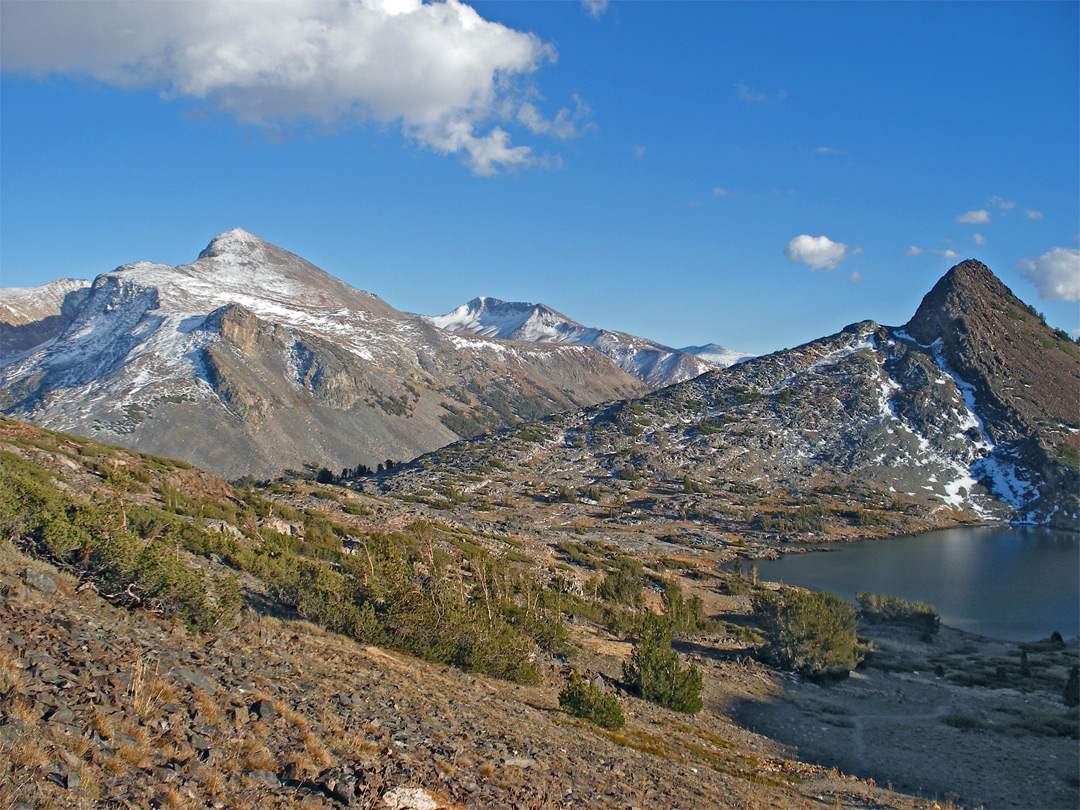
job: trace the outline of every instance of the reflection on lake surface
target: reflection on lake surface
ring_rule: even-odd
[[[1067,639],[1080,635],[1080,534],[1030,527],[981,527],[950,529],[921,535],[834,545],[835,551],[787,555],[779,560],[758,560],[760,578],[835,593],[851,601],[859,591],[872,591],[935,604],[945,625],[991,637],[1017,641],[1042,639],[1057,630]]]

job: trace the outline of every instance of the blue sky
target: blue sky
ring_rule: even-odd
[[[165,3],[16,3],[0,2],[0,285],[31,286],[62,277],[89,278],[132,260],[187,263],[219,232],[241,226],[406,311],[441,314],[478,295],[545,303],[582,323],[639,334],[676,346],[714,342],[755,354],[797,345],[863,319],[901,325],[945,270],[963,258],[979,258],[1059,329],[1080,330],[1080,64],[1078,3],[826,3],[494,2],[428,7],[406,0],[368,4]]]

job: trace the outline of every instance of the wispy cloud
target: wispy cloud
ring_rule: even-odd
[[[731,198],[733,199],[742,196],[739,192],[721,187],[714,187],[712,191],[713,195],[719,197]]]
[[[944,249],[923,249],[913,245],[903,254],[907,257],[916,257],[928,254],[951,260],[958,258],[958,254],[953,250],[948,248]]]
[[[828,154],[843,154],[842,150],[826,146],[819,146],[812,151],[817,154],[827,155]]]
[[[984,209],[969,211],[956,217],[955,221],[960,224],[989,224],[991,221],[989,210]]]
[[[861,252],[860,248],[851,249],[844,243],[836,242],[823,235],[816,237],[803,234],[793,238],[788,244],[784,251],[790,263],[805,263],[813,269],[835,270],[843,261]]]
[[[596,19],[600,18],[606,11],[609,5],[609,0],[582,0],[582,5],[586,12],[591,18]]]
[[[853,271],[848,278],[849,283],[856,283],[861,282],[862,278],[861,274],[857,271]]]
[[[984,246],[986,243],[986,238],[980,233],[974,233],[972,238],[976,245],[980,246]]]
[[[1044,217],[1043,213],[1037,210],[1031,209],[1025,209],[1024,213],[1027,218],[1033,220],[1040,220]]]
[[[546,119],[532,103],[522,103],[516,118],[532,132],[565,140],[579,136],[584,131],[595,129],[595,123],[590,120],[592,112],[590,107],[575,93],[573,99],[577,108],[572,112],[567,108],[561,109],[553,119]]]
[[[504,169],[544,163],[528,145],[514,145],[505,125],[519,123],[533,133],[563,138],[580,130],[583,104],[546,120],[532,102],[527,78],[556,57],[555,49],[535,36],[484,19],[471,7],[454,1],[425,3],[420,0],[365,0],[361,2],[294,1],[286,3],[92,2],[5,4],[1,46],[3,68],[37,76],[64,75],[127,89],[157,89],[166,97],[190,97],[229,114],[239,123],[273,129],[310,122],[326,130],[368,122],[399,127],[404,136],[442,154],[455,154],[478,175],[490,175]]]
[[[1080,301],[1080,249],[1062,248],[1058,247],[1034,259],[1024,258],[1015,265],[1022,275],[1035,285],[1041,298],[1045,301]]]
[[[997,208],[1005,214],[1016,207],[1016,203],[999,196],[991,196],[987,201],[989,206]]]
[[[633,147],[632,152],[633,156],[638,160],[643,159],[646,153],[647,149],[644,145],[638,145]]]
[[[742,100],[753,103],[778,103],[784,101],[787,97],[787,92],[781,89],[771,94],[758,90],[743,83],[737,83],[735,87],[737,94]]]

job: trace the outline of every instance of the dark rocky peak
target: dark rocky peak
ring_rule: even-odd
[[[934,345],[934,354],[973,388],[977,409],[994,441],[1012,440],[1044,433],[1038,426],[1046,418],[1070,425],[1076,423],[1076,406],[1080,399],[1080,352],[1066,334],[1050,328],[1033,308],[1023,302],[982,263],[970,259],[953,267],[928,294],[903,330],[922,345]]]
[[[974,259],[969,259],[956,265],[947,272],[924,298],[915,314],[903,329],[921,343],[928,345],[940,338],[944,339],[966,327],[962,322],[989,309],[1002,311],[1009,306],[1025,307],[987,266]]]

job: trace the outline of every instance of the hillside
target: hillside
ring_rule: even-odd
[[[0,770],[0,802],[20,798],[61,808],[108,802],[177,807],[219,803],[230,806],[307,807],[589,807],[698,808],[711,806],[915,808],[929,805],[798,760],[732,721],[721,685],[728,677],[750,689],[755,679],[737,675],[746,667],[708,663],[707,708],[701,716],[678,715],[622,693],[630,720],[623,731],[609,732],[567,715],[556,700],[572,659],[595,674],[616,671],[627,646],[583,618],[594,609],[564,593],[564,608],[579,615],[563,641],[547,633],[563,628],[562,613],[549,614],[525,658],[504,673],[518,684],[482,675],[519,646],[529,611],[546,602],[545,573],[514,538],[477,534],[452,522],[393,529],[405,516],[396,502],[300,481],[244,492],[187,465],[5,420],[0,433],[3,544],[0,550]],[[476,655],[442,649],[414,614],[429,597],[407,607],[393,584],[395,559],[417,572],[427,559],[440,568],[435,604],[457,592],[462,570],[478,573],[493,589],[508,576],[519,611],[509,611],[488,659],[482,635],[499,627],[484,619],[487,594],[474,580],[459,609],[442,602],[452,633],[468,633]],[[45,528],[70,519],[81,526],[82,537]],[[407,804],[404,789],[422,790],[431,804]],[[352,616],[371,587],[383,595]],[[409,656],[401,648],[425,650],[429,663]],[[458,609],[473,611],[464,625],[451,618]]]
[[[938,802],[884,789],[850,774],[967,805],[1068,807],[1076,802],[1075,710],[1060,706],[1061,686],[1076,655],[1076,644],[1008,645],[944,631],[931,647],[898,628],[871,629],[875,655],[848,683],[826,690],[767,667],[755,658],[754,583],[715,566],[725,555],[676,546],[634,555],[591,538],[550,545],[547,538],[487,530],[445,508],[296,479],[282,479],[241,490],[189,465],[3,419],[0,432],[0,801],[76,808],[90,805],[447,808],[624,808],[941,808]],[[704,709],[698,714],[677,713],[638,698],[624,680],[638,616],[660,610],[681,619],[676,648],[702,675]],[[612,731],[568,714],[558,696],[572,672],[583,673],[622,705],[627,725]],[[918,676],[929,655],[947,674]],[[901,691],[922,708],[918,714],[897,697]],[[1038,674],[1024,676],[1022,651]]]
[[[174,267],[138,261],[97,277],[89,289],[65,297],[65,315],[16,326],[29,343],[47,334],[47,342],[7,355],[0,367],[0,406],[3,412],[53,427],[195,462],[225,476],[270,475],[311,462],[339,469],[410,458],[460,438],[570,408],[641,394],[646,386],[596,353],[577,346],[522,345],[450,334],[396,310],[373,294],[355,289],[292,254],[239,229],[218,235],[192,264]]]
[[[547,529],[588,524],[613,536],[622,522],[652,528],[657,537],[675,532],[715,547],[794,536],[835,538],[909,532],[970,521],[1017,520],[1077,530],[1080,513],[1080,436],[1074,404],[1080,401],[1080,351],[1075,343],[1050,329],[982,266],[969,261],[953,269],[926,299],[906,328],[889,328],[867,321],[803,346],[742,362],[632,401],[571,412],[489,438],[460,443],[419,460],[383,484],[389,491],[415,494],[454,487],[462,497],[482,504],[527,503],[536,526]]]

